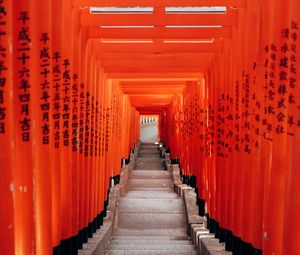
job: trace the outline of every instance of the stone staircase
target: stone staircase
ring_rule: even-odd
[[[134,169],[129,176],[127,189],[128,191],[119,199],[118,210],[114,229],[112,234],[112,238],[104,254],[115,255],[168,255],[177,254],[183,255],[198,254],[196,249],[186,234],[187,230],[186,216],[183,201],[173,190],[173,185],[169,171],[163,170],[159,150],[155,144],[142,144],[136,162]]]

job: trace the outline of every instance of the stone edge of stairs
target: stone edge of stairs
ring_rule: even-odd
[[[174,189],[177,194],[182,197],[184,202],[187,219],[188,227],[187,231],[189,236],[191,236],[192,241],[197,248],[200,255],[231,255],[231,252],[225,251],[225,247],[223,243],[219,243],[218,239],[215,238],[214,234],[209,233],[209,230],[205,227],[207,226],[205,217],[200,217],[198,214],[198,207],[196,203],[196,195],[195,190],[182,182],[180,175],[180,169],[178,164],[171,164],[170,154],[165,152],[165,148],[163,148],[162,153],[165,157],[165,163],[168,169],[171,173],[174,183]]]
[[[132,171],[135,161],[137,157],[140,145],[140,141],[135,144],[134,152],[130,154],[130,160],[129,164],[123,164],[120,175],[120,183],[114,186],[111,190],[109,196],[109,201],[107,215],[103,222],[103,226],[94,234],[92,238],[89,238],[88,243],[83,244],[83,248],[78,251],[78,255],[85,255],[104,254],[105,249],[111,238],[113,228],[115,219],[118,201],[120,196],[126,192],[126,186],[128,178],[129,172]]]

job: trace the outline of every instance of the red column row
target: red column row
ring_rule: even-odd
[[[182,95],[175,96],[172,104],[167,111],[163,124],[165,131],[163,138],[170,149],[172,160],[179,159],[184,181],[188,184],[196,188],[200,215],[207,214],[210,231],[224,243],[227,250],[232,250],[234,254],[296,254],[299,250],[300,236],[297,232],[299,217],[300,195],[299,184],[299,164],[297,164],[298,146],[300,132],[299,111],[300,107],[299,80],[298,70],[300,15],[296,12],[299,4],[296,0],[283,1],[252,1],[248,0],[245,8],[239,9],[239,19],[238,26],[232,29],[232,39],[223,39],[223,50],[215,56],[211,67],[205,75],[205,81],[188,82]]]
[[[102,224],[108,201],[108,194],[112,177],[118,182],[121,169],[121,160],[129,154],[139,136],[139,115],[131,105],[127,96],[123,95],[119,84],[115,84],[108,79],[95,53],[97,45],[94,41],[88,38],[86,28],[79,27],[79,10],[72,8],[72,0],[58,1],[7,1],[0,1],[1,34],[0,75],[0,170],[1,174],[0,181],[1,204],[0,209],[0,254],[43,254],[75,254],[82,245]]]

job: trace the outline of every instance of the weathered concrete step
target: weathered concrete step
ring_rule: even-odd
[[[173,182],[169,179],[152,179],[154,180],[148,179],[138,179],[130,178],[128,181],[128,187],[130,190],[130,187],[139,188],[137,187],[144,188],[172,188],[173,186]]]
[[[112,240],[129,242],[135,241],[139,242],[140,241],[152,242],[153,241],[186,241],[191,242],[189,237],[186,235],[175,236],[171,235],[166,235],[148,236],[150,235],[142,236],[144,235],[138,236],[134,236],[118,235],[114,235],[113,237],[112,235]]]
[[[159,155],[151,154],[140,154],[139,157],[141,159],[143,159],[148,158],[146,159],[150,158],[161,159],[160,155],[158,154]]]
[[[118,227],[122,228],[133,229],[138,229],[145,230],[165,228],[171,229],[182,228],[186,227],[185,214],[183,213],[164,213],[166,214],[158,213],[127,213],[119,212],[118,217]]]
[[[162,161],[161,158],[153,157],[155,158],[148,157],[146,158],[141,158],[138,160],[136,160],[136,164],[139,163],[139,164],[148,163],[148,164],[151,163],[155,163],[159,164],[157,163],[161,164]]]
[[[149,187],[147,188],[139,187],[132,185],[133,186],[128,186],[128,188],[132,191],[158,191],[169,192],[173,191],[173,188],[159,188]]]
[[[219,240],[213,237],[209,237],[207,238],[203,238],[202,237],[200,247],[201,245],[201,254],[218,255],[232,255],[232,253],[225,250],[225,244],[223,243],[219,243]]]
[[[162,165],[160,161],[156,162],[136,162],[134,168],[135,169],[146,169],[144,170],[158,169],[163,170],[163,169]]]
[[[170,251],[129,251],[115,250],[113,251],[106,251],[106,254],[109,255],[192,255],[199,254],[195,251],[173,251],[171,254]]]
[[[147,244],[156,245],[170,245],[174,246],[183,245],[192,245],[192,242],[188,240],[154,240],[144,239],[146,240],[136,239],[136,236],[135,239],[131,240],[126,239],[121,240],[117,240],[113,239],[110,243],[112,245],[129,245],[127,244],[134,245],[143,245]]]
[[[159,146],[157,144],[153,143],[142,143],[140,147],[140,148],[149,147],[153,147],[157,148]]]
[[[170,191],[166,190],[164,192],[152,190],[153,191],[146,191],[148,190],[142,191],[134,191],[132,190],[123,195],[122,198],[134,198],[153,199],[158,199],[156,198],[162,199],[166,199],[179,198],[177,194],[175,193],[174,193],[173,189],[168,190]]]
[[[137,170],[163,170],[163,168],[160,162],[154,163],[148,162],[150,163],[144,163],[146,162],[138,163],[138,161],[135,165],[134,169]]]
[[[144,178],[151,179],[171,179],[171,175],[168,171],[160,170],[162,171],[154,170],[141,170],[135,171],[135,170],[130,173],[129,178],[142,179],[146,179]]]
[[[152,162],[162,162],[162,159],[160,158],[155,157],[151,158],[152,157],[149,157],[145,158],[139,158],[135,161],[140,163],[144,162],[145,163],[149,162],[147,163]]]
[[[144,148],[140,148],[139,153],[157,153],[159,154],[160,152],[157,147],[142,147]]]
[[[144,170],[160,171],[163,170],[161,166],[161,165],[154,166],[153,164],[149,165],[148,164],[146,165],[142,164],[144,165],[139,165],[137,164],[135,168],[133,169],[137,171]]]
[[[178,198],[170,199],[154,199],[148,200],[150,199],[132,198],[121,198],[119,202],[118,208],[119,212],[133,212],[142,213],[146,212],[153,213],[183,213],[185,212],[184,207],[182,200]]]
[[[112,244],[108,246],[108,250],[115,250],[134,251],[168,251],[172,254],[171,252],[178,251],[192,252],[196,250],[195,249],[194,245],[190,244],[186,245],[175,246],[168,244],[128,244],[114,245]]]
[[[137,229],[116,228],[113,232],[113,236],[140,236],[156,236],[154,237],[161,236],[166,236],[170,237],[175,236],[183,236],[183,237],[187,236],[186,232],[186,228],[166,229],[143,229],[141,230]]]
[[[138,153],[138,157],[140,157],[140,155],[159,155],[160,157],[160,151],[157,149],[141,149]]]

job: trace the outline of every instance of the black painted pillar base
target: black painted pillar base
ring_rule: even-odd
[[[74,236],[71,238],[72,248],[72,255],[77,255],[78,253],[78,235]]]
[[[214,231],[215,235],[215,238],[219,239],[220,235],[219,228],[219,222],[215,221],[215,233]]]
[[[208,213],[205,214],[205,215],[207,222],[207,228],[209,231],[210,227],[210,217]]]
[[[78,249],[82,249],[83,247],[83,230],[80,230],[78,234]]]
[[[62,255],[73,255],[72,250],[72,241],[70,237],[69,239],[68,239],[61,241],[61,251]]]
[[[243,241],[241,243],[241,254],[244,255],[252,255],[252,247],[250,243],[247,243]]]
[[[85,227],[83,230],[83,243],[87,243],[88,241],[88,227]]]
[[[226,230],[225,233],[225,250],[228,251],[232,251],[233,241],[233,235],[232,231]]]
[[[253,247],[252,248],[252,255],[262,255],[262,250],[261,249],[257,249]]]
[[[190,181],[190,185],[191,187],[196,189],[196,176],[191,176]],[[198,193],[198,188],[196,193],[197,195]]]
[[[241,238],[237,237],[233,235],[233,239],[232,237],[233,241],[232,250],[233,255],[240,255],[240,252],[241,248],[240,250],[241,244]]]
[[[209,233],[215,233],[215,229],[216,225],[215,227],[216,223],[215,220],[213,218],[209,218],[208,222],[209,220]]]
[[[101,229],[100,228],[103,224],[103,213],[102,212],[98,214],[97,217],[97,229]]]
[[[93,233],[96,233],[97,229],[97,218],[96,216],[93,220]]]
[[[197,198],[198,211],[199,215],[203,217],[204,215],[205,217],[205,200],[200,198]]]
[[[219,241],[220,243],[224,243],[225,241],[225,229],[220,227],[219,230],[219,234],[220,232],[219,237]]]
[[[61,250],[61,246],[60,245],[58,246],[53,248],[53,255],[62,255]]]
[[[93,222],[90,222],[88,225],[88,238],[94,237],[93,236]]]

